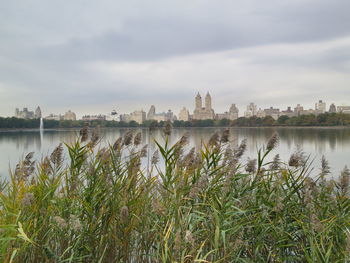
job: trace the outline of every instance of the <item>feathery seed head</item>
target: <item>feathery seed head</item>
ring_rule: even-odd
[[[339,180],[339,185],[342,192],[345,193],[348,191],[350,183],[350,170],[349,170],[346,165],[341,173]]]
[[[159,161],[159,152],[160,151],[156,150],[153,155],[151,160],[151,164],[154,165],[156,165]]]
[[[89,123],[85,122],[83,127],[80,131],[81,142],[83,142],[87,141],[88,137],[89,129]]]
[[[56,224],[62,229],[66,229],[68,226],[67,222],[61,217],[59,216],[55,216],[53,219]]]
[[[124,138],[123,145],[127,146],[131,144],[133,136],[132,132],[131,131],[127,131],[125,135],[124,134]]]
[[[163,130],[165,136],[170,136],[171,134],[172,129],[172,125],[171,121],[168,120],[167,122],[166,120]]]
[[[268,141],[266,149],[269,151],[273,150],[277,145],[279,140],[279,137],[277,132],[275,132],[270,138]]]
[[[141,144],[142,138],[141,132],[138,132],[134,138],[134,145],[137,146]]]
[[[147,144],[143,146],[140,152],[140,157],[143,158],[147,157],[148,149],[148,145]]]
[[[218,145],[219,141],[219,135],[216,131],[210,138],[208,142],[208,146],[210,147],[214,147],[214,146]]]
[[[252,159],[248,158],[248,159],[245,169],[248,173],[255,173],[256,169],[257,161],[256,159]]]
[[[194,245],[195,241],[194,237],[193,236],[191,231],[190,230],[186,230],[185,235],[185,240],[186,242],[192,244],[190,245]]]
[[[122,143],[122,139],[123,141],[122,137],[120,137],[114,142],[113,146],[113,150],[115,151],[119,151],[121,147]]]
[[[71,227],[72,230],[75,231],[80,231],[82,229],[82,225],[79,218],[75,215],[70,215],[70,218],[69,223]]]
[[[60,143],[55,149],[52,153],[50,157],[51,162],[55,165],[58,166],[60,166],[61,165],[63,160],[62,157],[63,150],[62,143]]]
[[[127,206],[123,206],[120,210],[120,219],[122,223],[126,223],[129,217],[129,210]]]
[[[26,207],[31,206],[35,199],[34,194],[32,193],[25,193],[25,194],[21,202],[22,204],[22,206]]]
[[[221,138],[221,142],[224,143],[230,142],[229,141],[229,137],[230,133],[229,129],[225,129],[222,134]]]
[[[242,157],[246,150],[247,146],[247,141],[245,138],[241,143],[238,148],[234,150],[234,158],[238,160]]]

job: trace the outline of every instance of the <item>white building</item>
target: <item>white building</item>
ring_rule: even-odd
[[[159,122],[162,121],[174,121],[174,115],[173,113],[169,108],[168,112],[156,113],[156,109],[154,105],[153,104],[150,108],[150,109],[147,114],[147,120],[154,120]]]
[[[76,119],[76,114],[70,110],[67,110],[69,111],[65,113],[63,118],[64,120],[68,120],[75,121]]]
[[[189,121],[190,119],[190,115],[188,110],[184,107],[180,110],[179,115],[179,120],[182,121]]]
[[[257,107],[254,103],[250,103],[247,107],[247,111],[246,109],[244,116],[247,118],[255,116],[257,116]]]
[[[340,113],[350,113],[350,106],[337,106],[337,111]]]
[[[202,98],[198,92],[197,96],[195,98],[195,109],[193,113],[193,119],[197,120],[201,120],[214,119],[215,117],[215,113],[213,109],[212,108],[212,102],[210,94],[209,95],[209,91],[206,95],[205,100],[205,107],[202,107]]]
[[[230,120],[234,120],[238,119],[239,115],[239,110],[236,106],[235,104],[232,104],[229,110],[228,115],[228,119]]]
[[[318,103],[315,103],[315,111],[319,113],[325,113],[326,111],[326,103],[321,100],[320,99]]]
[[[106,120],[106,115],[98,114],[100,115],[86,115],[82,117],[82,120],[87,121],[96,121],[94,120],[101,121]]]
[[[63,117],[60,113],[59,115],[53,114],[51,112],[51,114],[45,117],[44,119],[47,120],[54,120],[58,121],[63,120]]]
[[[129,114],[124,114],[120,115],[120,120],[124,122],[129,122],[134,121],[140,124],[142,124],[146,119],[146,113],[142,110],[138,110],[140,111],[135,111]]]

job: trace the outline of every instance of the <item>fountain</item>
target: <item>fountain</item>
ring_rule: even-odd
[[[39,126],[40,134],[40,148],[42,148],[43,144],[43,140],[44,126],[43,119],[41,116],[40,121],[40,128]]]
[[[44,129],[44,126],[43,119],[41,116],[40,121],[40,131],[41,133]]]

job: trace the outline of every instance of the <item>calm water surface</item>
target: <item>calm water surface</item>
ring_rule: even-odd
[[[336,177],[346,164],[350,166],[350,129],[314,128],[230,128],[230,140],[234,145],[238,145],[241,140],[247,139],[248,146],[247,151],[243,159],[252,158],[256,158],[257,149],[263,146],[274,131],[278,131],[280,138],[280,142],[277,148],[271,154],[271,159],[275,154],[279,153],[282,160],[288,162],[289,157],[296,149],[301,148],[314,160],[313,166],[316,173],[319,169],[320,165],[320,160],[323,154],[328,159],[332,169],[332,176]],[[37,131],[18,131],[0,132],[0,178],[8,178],[9,174],[9,169],[13,169],[18,161],[29,152],[35,152],[35,157],[38,161],[44,156],[50,154],[55,147],[61,142],[71,143],[77,138],[78,130],[48,130],[41,134]],[[170,140],[174,142],[182,136],[185,132],[189,132],[190,136],[190,147],[195,146],[199,148],[202,142],[206,142],[215,131],[222,132],[224,128],[180,128],[174,129]],[[119,136],[123,136],[128,129],[105,129],[101,130],[102,140],[102,145],[112,144]],[[153,138],[161,142],[163,138],[161,130],[156,130],[150,135],[148,129],[132,129],[135,133],[141,130],[143,139],[143,143],[149,143],[152,153],[156,148],[153,142]]]

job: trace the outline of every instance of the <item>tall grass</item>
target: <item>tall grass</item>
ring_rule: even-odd
[[[350,243],[349,220],[350,211],[349,192],[350,171],[345,169],[337,182],[326,179],[329,169],[327,161],[323,160],[320,175],[316,180],[309,177],[310,165],[301,152],[295,153],[287,164],[281,163],[278,155],[270,162],[265,161],[266,157],[274,148],[278,140],[277,135],[272,136],[263,149],[259,150],[256,160],[251,159],[245,162],[241,159],[246,147],[245,140],[235,149],[229,144],[227,130],[220,137],[217,133],[200,149],[186,150],[187,135],[171,146],[169,142],[169,126],[165,133],[164,142],[156,142],[158,149],[149,159],[148,169],[141,165],[149,150],[141,145],[141,137],[130,132],[106,148],[100,148],[98,132],[88,136],[88,130],[85,126],[75,143],[66,146],[69,154],[68,164],[62,160],[63,145],[58,146],[52,154],[36,166],[30,153],[16,168],[9,183],[0,184],[0,262],[7,262],[165,262],[349,262]]]

